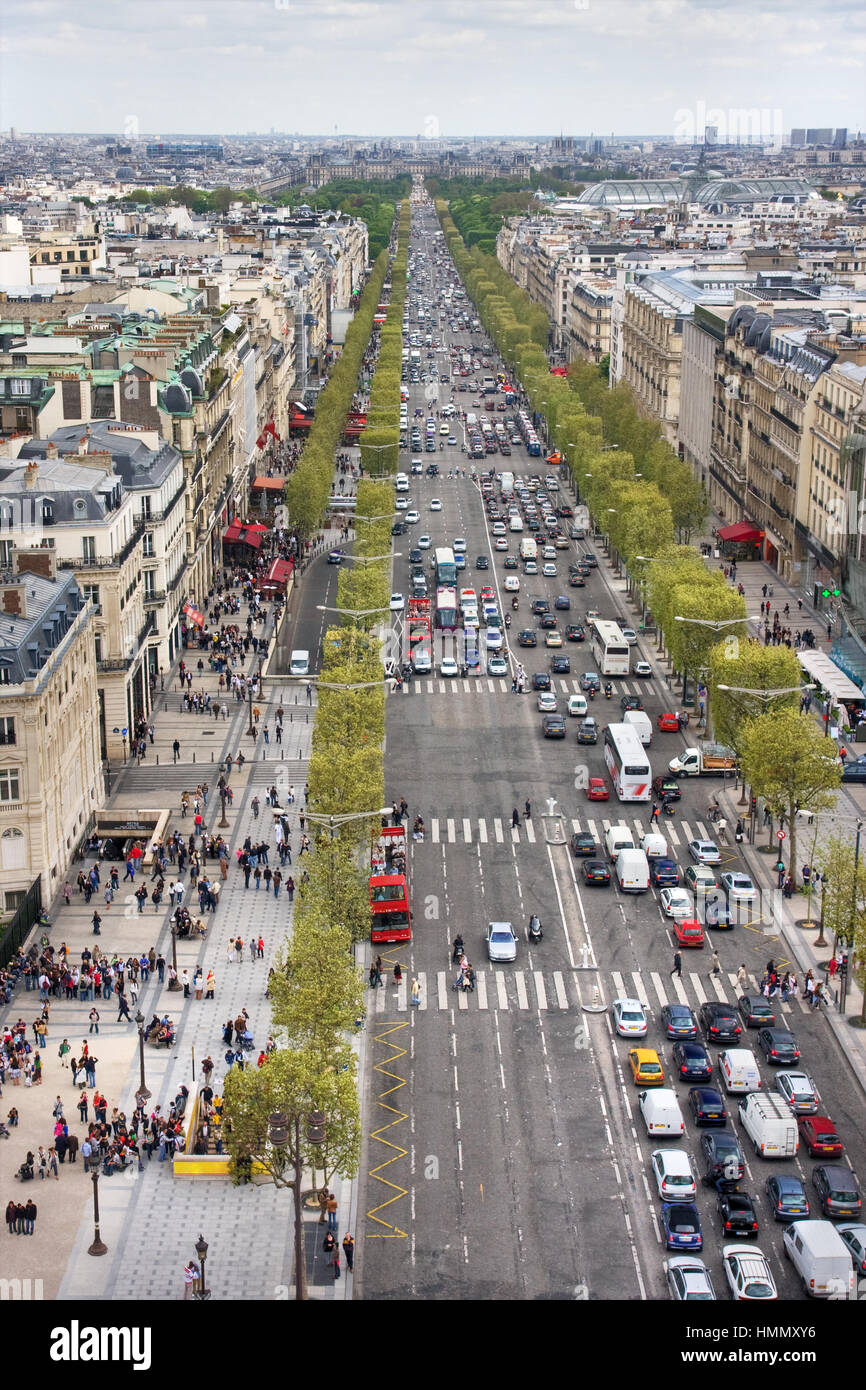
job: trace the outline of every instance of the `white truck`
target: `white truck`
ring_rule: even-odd
[[[783,1231],[782,1246],[784,1255],[795,1267],[807,1296],[847,1299],[854,1295],[855,1276],[850,1253],[838,1231],[830,1221],[813,1219],[791,1221]]]
[[[736,753],[731,749],[720,744],[706,742],[698,747],[685,749],[683,754],[669,762],[669,771],[676,776],[734,776],[736,769]]]
[[[769,1159],[778,1159],[797,1156],[799,1142],[797,1121],[790,1108],[781,1096],[773,1092],[764,1093],[755,1091],[743,1097],[738,1106],[740,1124],[752,1142],[756,1155]]]
[[[501,493],[503,497],[509,496],[513,493],[514,485],[514,476],[512,472],[503,472],[501,475],[501,484],[500,482]]]

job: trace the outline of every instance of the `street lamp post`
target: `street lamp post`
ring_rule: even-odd
[[[857,822],[850,916],[850,924],[846,939],[844,955],[845,959],[845,966],[840,976],[840,987],[839,1006],[840,1014],[843,1014],[846,1006],[848,981],[848,956],[854,941],[854,926],[855,922],[861,833],[864,822],[858,818]]]
[[[674,621],[708,627],[717,632],[723,628],[751,621],[759,621],[754,615],[741,617],[725,620],[707,620],[679,615],[674,615]],[[688,673],[684,668],[683,675],[683,686],[682,703],[687,703],[687,683]]]
[[[91,1175],[93,1187],[94,1229],[94,1238],[88,1249],[88,1254],[92,1256],[101,1256],[107,1253],[108,1248],[102,1240],[100,1233],[100,1222],[98,1200],[98,1188],[99,1174],[98,1169],[94,1168]]]
[[[170,920],[170,926],[172,946],[172,974],[168,986],[169,991],[177,992],[181,987],[177,974],[177,956],[176,952],[177,934],[177,926],[175,913],[173,911]]]
[[[280,1152],[288,1145],[290,1123],[294,1131],[294,1180],[293,1187],[296,1301],[302,1301],[306,1298],[302,1200],[301,1186],[303,1173],[301,1142],[301,1115],[297,1112],[290,1116],[282,1112],[275,1112],[270,1115],[268,1123],[268,1139],[271,1145]],[[307,1117],[306,1141],[318,1147],[325,1141],[325,1115],[315,1108]]]
[[[146,1085],[144,1051],[144,1017],[139,1008],[135,1016],[135,1022],[138,1028],[139,1038],[140,1064],[140,1085],[136,1095],[136,1101],[140,1110],[152,1096]]]
[[[208,1250],[208,1245],[201,1233],[194,1247],[197,1253],[200,1271],[199,1287],[194,1293],[194,1301],[208,1301],[211,1297],[211,1292],[206,1285],[206,1261]]]

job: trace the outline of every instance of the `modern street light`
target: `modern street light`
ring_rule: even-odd
[[[107,1253],[108,1248],[102,1240],[100,1233],[100,1222],[98,1200],[98,1188],[99,1174],[98,1169],[94,1168],[91,1174],[93,1189],[94,1227],[94,1238],[88,1249],[88,1254],[92,1256],[101,1256]]]
[[[200,1272],[199,1286],[193,1296],[195,1301],[208,1301],[211,1297],[211,1292],[206,1285],[206,1261],[208,1250],[208,1245],[201,1233],[195,1245],[196,1253],[198,1257]]]
[[[357,618],[360,617],[371,616],[391,611],[389,608],[379,608],[371,610],[353,610],[349,609],[323,605],[317,605],[317,610],[319,611],[336,613]]]
[[[139,1008],[135,1016],[135,1022],[138,1028],[140,1057],[140,1085],[136,1095],[137,1108],[142,1109],[152,1094],[146,1085],[145,1072],[144,1045],[144,1027],[145,1019]]]
[[[674,621],[708,627],[717,632],[726,627],[740,624],[751,621],[759,621],[754,615],[722,620],[707,620],[679,615],[674,615]],[[682,701],[685,705],[687,699],[687,681],[688,673],[684,669],[683,676],[683,686]]]
[[[175,913],[172,912],[170,920],[170,927],[172,946],[172,972],[168,986],[169,991],[175,992],[181,989],[181,985],[177,973],[177,956],[176,952],[177,934],[177,926]]]
[[[332,840],[336,839],[336,831],[346,824],[356,820],[380,818],[391,814],[391,807],[385,807],[377,810],[364,812],[325,814],[306,812],[306,819],[320,824],[328,828]]]
[[[403,552],[391,552],[393,553],[373,556],[363,556],[353,553],[349,553],[343,556],[344,561],[360,563],[371,563],[376,561],[387,560],[394,558],[400,558]]]

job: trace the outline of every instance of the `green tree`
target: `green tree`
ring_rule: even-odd
[[[704,569],[698,574],[703,581],[676,585],[671,594],[671,620],[665,634],[675,668],[683,674],[683,699],[686,699],[688,674],[702,679],[707,674],[710,652],[723,631],[728,642],[733,644],[747,639],[745,604],[741,596],[715,577],[713,573]]]
[[[299,902],[300,916],[290,941],[277,958],[269,989],[275,1033],[290,1049],[307,1052],[319,1060],[319,1070],[348,1068],[355,1071],[355,1054],[349,1040],[364,1009],[364,982],[352,955],[352,935],[347,926],[326,925],[327,919],[319,917],[322,910],[332,919],[337,912],[327,890],[346,882],[354,884],[358,874],[351,862],[351,849],[335,840],[336,853],[321,875],[321,886],[308,892],[312,871]],[[365,933],[369,936],[370,912],[366,883],[362,883]],[[319,863],[320,844],[314,862]]]
[[[738,638],[734,643],[724,640],[718,641],[709,652],[708,681],[715,733],[721,742],[736,749],[739,745],[739,731],[744,721],[764,713],[772,713],[782,709],[798,708],[802,671],[795,652],[784,646],[767,646],[753,639],[743,640]],[[770,698],[745,694],[749,690],[790,692]]]
[[[772,814],[777,818],[783,817],[788,832],[789,870],[793,879],[797,871],[796,839],[797,835],[796,811],[802,809],[817,812],[829,810],[835,806],[841,775],[836,749],[830,740],[823,738],[812,719],[789,708],[744,721],[740,729],[740,764],[743,777],[756,795],[763,797]]]

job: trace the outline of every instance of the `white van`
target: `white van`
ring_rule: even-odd
[[[663,835],[656,833],[647,833],[642,836],[639,847],[648,859],[669,857],[667,842]]]
[[[408,492],[409,488],[409,479],[407,474],[400,472],[395,477],[395,487],[397,492]]]
[[[640,1109],[649,1137],[668,1137],[680,1138],[684,1133],[684,1119],[678,1103],[676,1092],[665,1087],[642,1092],[639,1101]]]
[[[521,540],[519,548],[520,558],[524,560],[530,559],[535,560],[537,557],[537,544],[534,538],[530,537],[525,537]]]
[[[469,412],[466,417],[466,422],[467,428],[471,428],[477,425],[477,416],[473,413]]]
[[[304,676],[309,675],[309,650],[296,649],[291,652],[290,661],[290,674],[296,676]]]
[[[610,828],[605,835],[605,846],[608,857],[612,862],[616,860],[622,849],[635,849],[633,837],[627,826],[619,825]]]
[[[796,1156],[799,1146],[799,1137],[796,1118],[782,1097],[774,1092],[763,1094],[755,1092],[743,1097],[738,1106],[740,1123],[752,1141],[756,1155],[775,1159]]]
[[[848,1298],[854,1293],[855,1276],[850,1253],[838,1232],[829,1220],[807,1219],[793,1221],[785,1227],[783,1234],[783,1252],[798,1272],[804,1290],[808,1296],[821,1297]]]
[[[569,716],[583,718],[587,715],[588,709],[587,698],[581,694],[576,694],[569,697],[567,703],[567,712]]]
[[[615,871],[620,889],[624,892],[634,892],[641,893],[649,890],[649,867],[646,855],[642,850],[633,848],[620,849],[615,862]]]
[[[749,1049],[739,1048],[721,1050],[718,1059],[719,1073],[728,1094],[736,1092],[758,1092],[762,1085],[758,1064],[753,1054]]]
[[[628,710],[622,715],[622,722],[634,727],[643,746],[649,746],[652,741],[652,723],[649,717],[644,711]]]
[[[509,530],[512,532],[523,532],[523,522],[519,515],[514,515],[510,517],[509,524]]]

